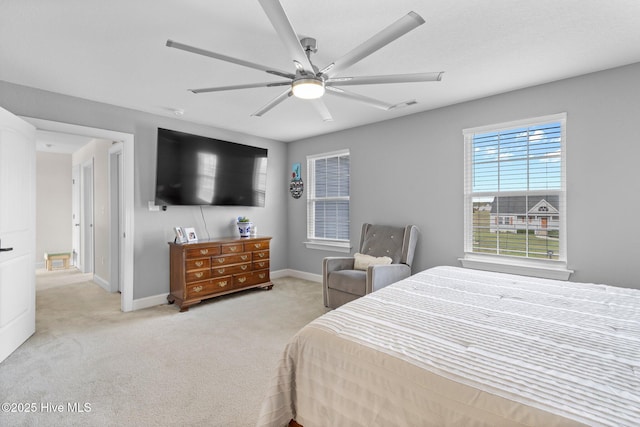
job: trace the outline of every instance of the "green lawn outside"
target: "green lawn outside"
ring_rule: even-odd
[[[489,221],[490,213],[486,211],[474,211],[474,228],[473,251],[479,253],[487,253],[514,256],[527,256],[533,258],[558,259],[559,253],[559,243],[557,238],[537,237],[533,233],[527,234],[523,233],[501,232],[497,233],[489,231]],[[527,242],[528,244],[528,255],[527,252]],[[548,251],[552,251],[550,256]]]

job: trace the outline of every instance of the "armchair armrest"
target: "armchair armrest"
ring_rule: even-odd
[[[325,307],[328,307],[328,274],[334,271],[345,270],[349,270],[354,268],[355,261],[355,257],[325,257],[323,260],[323,270],[322,274],[323,286],[323,298]]]
[[[329,273],[333,271],[344,270],[349,270],[354,269],[355,260],[354,257],[325,257],[323,260],[323,277],[327,278],[326,277]]]
[[[398,281],[408,277],[411,275],[411,267],[405,264],[392,264],[388,265],[373,265],[368,267],[367,271],[366,292],[367,294],[373,292]]]

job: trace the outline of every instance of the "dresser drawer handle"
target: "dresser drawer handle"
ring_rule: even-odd
[[[246,281],[246,277],[241,277],[239,279],[238,277],[238,281],[241,283],[244,283]]]
[[[198,279],[199,278],[203,277],[204,273],[202,272],[196,272],[195,275]]]
[[[232,246],[228,248],[230,249],[229,250],[232,252],[238,251],[237,250],[238,247],[236,246]]]
[[[249,267],[246,265],[242,265],[241,268],[243,270],[245,270]]]
[[[226,268],[219,268],[221,269],[217,269],[217,272],[220,274],[224,273],[225,269]]]
[[[266,274],[264,273],[260,273],[259,276],[260,279],[262,279],[266,277]]]
[[[264,267],[266,263],[264,262],[259,262],[258,265],[260,267]]]
[[[199,285],[199,286],[194,287],[192,290],[197,293],[198,292],[202,291],[203,290],[203,286]]]
[[[208,254],[209,250],[207,249],[202,249],[201,248],[200,253],[204,255],[207,254]]]
[[[225,287],[227,285],[227,281],[223,281],[218,283],[220,287]]]
[[[248,259],[248,255],[241,255],[241,259],[243,260],[247,260]]]
[[[255,243],[254,246],[256,248],[260,248],[262,245],[259,243]]]
[[[225,258],[219,258],[217,259],[218,263],[222,264],[223,262],[224,264]]]
[[[196,261],[195,264],[197,267],[202,267],[204,264],[204,262],[202,261]]]
[[[265,253],[260,253],[257,255],[261,258],[263,258],[265,255]]]

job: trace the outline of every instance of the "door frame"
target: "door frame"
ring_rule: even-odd
[[[95,263],[95,243],[94,220],[94,160],[93,157],[81,164],[81,195],[80,199],[81,203],[80,216],[81,232],[80,230],[81,242],[80,246],[81,250],[80,260],[81,258],[82,273],[94,273]]]
[[[109,252],[110,292],[122,292],[123,274],[122,267],[125,263],[124,256],[125,250],[124,245],[125,243],[123,221],[125,215],[123,194],[124,196],[123,155],[123,144],[119,142],[112,145],[109,150],[108,164],[109,184],[109,222],[110,226],[109,239]]]
[[[74,134],[100,139],[105,139],[122,143],[123,169],[123,209],[124,213],[123,224],[123,233],[124,247],[122,271],[123,282],[121,286],[122,290],[121,297],[121,311],[128,312],[133,310],[134,253],[134,177],[134,138],[133,134],[66,123],[21,116],[23,119],[29,122],[41,130]]]
[[[72,265],[80,269],[82,261],[80,254],[80,170],[81,172],[80,165],[72,165],[72,241]]]

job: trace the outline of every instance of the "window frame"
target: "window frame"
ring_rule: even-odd
[[[335,239],[316,237],[314,232],[315,228],[315,212],[314,205],[316,201],[325,199],[316,197],[315,192],[315,184],[316,180],[315,169],[315,161],[322,159],[347,156],[349,157],[349,177],[351,169],[351,157],[349,148],[340,150],[310,155],[306,156],[307,162],[307,215],[306,217],[307,239],[304,243],[306,247],[310,249],[327,250],[346,253],[350,253],[352,248],[350,237],[350,217],[347,223],[349,230],[349,238],[345,239]],[[351,204],[350,183],[349,184],[349,195],[336,198],[332,197],[332,199],[337,199],[349,201],[349,209]]]
[[[464,267],[563,280],[567,280],[573,271],[567,269],[567,213],[566,192],[567,118],[566,112],[466,129],[463,130],[464,146],[464,257],[459,259]],[[540,190],[494,191],[488,191],[474,192],[472,188],[473,182],[473,141],[476,134],[507,131],[521,127],[532,127],[560,121],[561,127],[561,152],[560,156],[561,178],[561,189],[550,192],[559,196],[560,213],[559,226],[559,252],[557,260],[541,259],[535,258],[473,252],[473,197],[488,196],[490,192],[496,196],[531,195],[541,194]]]

